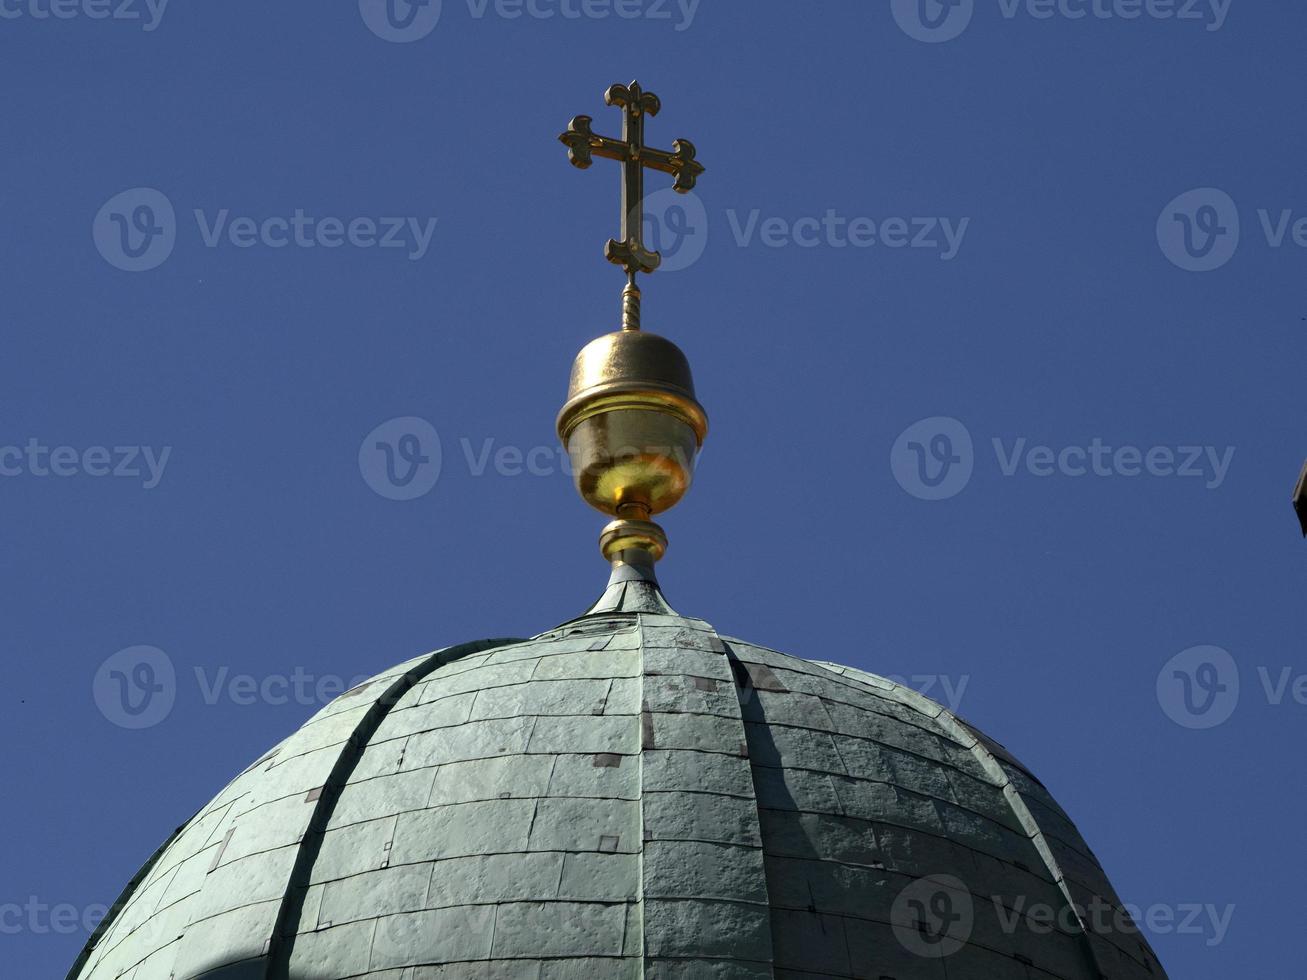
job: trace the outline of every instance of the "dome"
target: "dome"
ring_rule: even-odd
[[[69,977],[84,980],[344,980],[576,980],[580,978],[968,980],[1130,980],[1165,976],[1073,824],[1037,780],[1003,749],[944,708],[911,690],[859,670],[805,660],[718,634],[707,622],[674,614],[651,583],[620,567],[604,598],[588,614],[530,640],[491,640],[456,646],[401,664],[341,696],[231,782],[150,859],[90,941]]]

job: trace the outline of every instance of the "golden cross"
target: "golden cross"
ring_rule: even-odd
[[[705,169],[695,159],[695,146],[688,140],[676,139],[671,152],[651,148],[644,144],[644,119],[657,114],[662,106],[658,97],[633,81],[629,86],[615,84],[605,92],[605,104],[623,108],[624,117],[623,134],[620,140],[598,135],[591,130],[592,118],[586,115],[577,115],[559,138],[568,148],[569,161],[583,170],[592,165],[592,155],[623,163],[621,242],[610,238],[604,251],[608,260],[627,269],[629,288],[635,291],[635,274],[655,272],[662,260],[659,252],[646,249],[643,239],[644,199],[644,168],[674,175],[673,189],[681,193],[689,192]]]

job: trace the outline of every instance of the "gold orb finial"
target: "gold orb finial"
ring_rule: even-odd
[[[676,505],[691,485],[696,457],[707,432],[707,416],[696,398],[688,360],[675,344],[657,335],[627,328],[600,337],[583,348],[574,362],[567,400],[557,419],[558,433],[571,459],[576,488],[585,502],[618,519],[608,525],[600,541],[603,552],[608,559],[628,548],[638,548],[661,558],[667,540],[651,517]]]

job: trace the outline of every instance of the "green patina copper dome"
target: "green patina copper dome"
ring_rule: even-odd
[[[803,660],[717,634],[708,623],[672,613],[648,573],[620,564],[606,595],[589,614],[534,639],[487,641],[450,648],[400,665],[339,698],[238,777],[167,842],[134,880],[69,975],[86,980],[344,980],[558,980],[562,978],[974,980],[1128,980],[1165,977],[1157,959],[1129,922],[1092,852],[1042,785],[1005,751],[936,703],[891,682],[857,670]]]

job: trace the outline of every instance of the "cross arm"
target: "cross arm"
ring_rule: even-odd
[[[559,140],[568,147],[569,162],[580,169],[587,169],[593,164],[592,156],[596,155],[600,157],[625,162],[629,156],[628,146],[624,142],[594,133],[592,129],[592,117],[585,115],[579,115],[571,120],[566,131],[559,136]]]
[[[587,169],[593,164],[593,156],[624,162],[632,160],[632,148],[625,142],[595,133],[592,128],[592,116],[578,115],[571,120],[566,131],[558,138],[567,147],[570,162],[580,169]],[[638,149],[639,162],[647,168],[672,175],[674,179],[674,190],[684,193],[693,189],[704,168],[696,159],[696,149],[690,140],[676,139],[671,152],[645,147]]]
[[[689,140],[678,139],[673,142],[674,152],[670,152],[649,148],[644,149],[641,155],[643,164],[651,169],[673,175],[675,179],[673,186],[676,191],[686,193],[694,188],[698,177],[704,172],[704,168],[696,159],[696,149]]]

